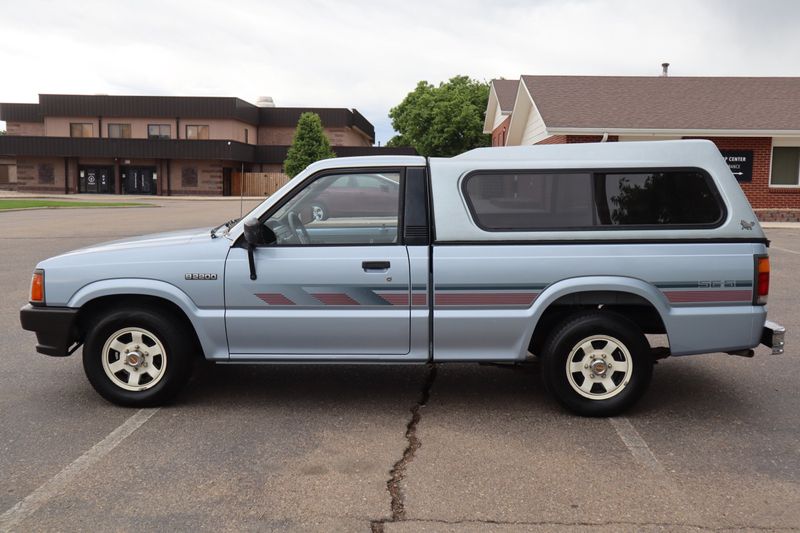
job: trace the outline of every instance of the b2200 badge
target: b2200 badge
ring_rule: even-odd
[[[185,273],[185,280],[217,280],[217,273]]]

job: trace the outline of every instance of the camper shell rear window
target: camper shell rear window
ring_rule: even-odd
[[[710,228],[719,226],[725,218],[725,207],[712,179],[705,171],[698,169],[649,169],[635,170],[620,170],[474,171],[463,180],[462,189],[472,218],[479,227],[487,231],[523,231],[625,229]]]

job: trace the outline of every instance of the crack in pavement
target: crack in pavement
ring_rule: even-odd
[[[411,417],[406,427],[405,437],[407,441],[407,445],[400,459],[395,463],[390,471],[390,477],[387,481],[386,485],[391,498],[391,519],[373,520],[370,524],[372,533],[383,533],[385,523],[399,522],[405,520],[406,513],[401,484],[405,478],[407,467],[413,460],[417,451],[421,446],[421,442],[417,436],[417,428],[421,418],[421,408],[427,404],[436,375],[437,369],[436,365],[428,363],[428,374],[423,384],[420,398],[410,411]]]
[[[482,524],[487,525],[550,526],[575,526],[588,527],[611,526],[658,527],[668,527],[691,528],[702,530],[711,531],[747,530],[762,531],[800,531],[800,528],[788,527],[761,526],[748,524],[744,525],[740,524],[729,526],[708,526],[687,522],[647,522],[625,521],[600,521],[596,522],[582,521],[554,521],[550,520],[536,521],[525,521],[482,519],[464,519],[452,520],[429,518],[407,519],[408,523],[456,525]],[[375,528],[376,521],[372,521],[372,533],[383,532],[383,524],[392,521],[380,522],[380,529]]]

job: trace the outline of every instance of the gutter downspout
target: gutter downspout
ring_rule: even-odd
[[[608,136],[609,136],[607,132],[604,132],[600,141],[602,143],[607,142]]]

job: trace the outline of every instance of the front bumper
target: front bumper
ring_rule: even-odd
[[[762,330],[761,343],[768,347],[772,348],[772,354],[784,354],[784,347],[785,327],[771,321],[766,321],[766,322]]]
[[[62,307],[35,307],[29,304],[20,309],[20,320],[22,328],[36,333],[38,343],[36,347],[37,352],[47,355],[61,357],[70,355],[74,350],[70,350],[71,346],[77,342],[78,337],[76,317],[79,309]]]

